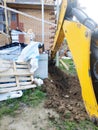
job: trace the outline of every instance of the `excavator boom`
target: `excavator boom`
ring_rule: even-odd
[[[98,35],[97,24],[85,14],[82,10],[78,9],[77,8],[76,0],[62,0],[61,8],[59,18],[56,32],[54,40],[54,43],[51,50],[51,59],[54,59],[57,51],[58,51],[65,37],[66,39],[73,58],[77,72],[78,77],[80,82],[82,94],[83,99],[86,110],[91,120],[96,123],[98,118],[98,88],[97,90],[98,84],[98,76],[97,72],[98,62],[98,57],[97,53],[98,49],[97,44]],[[77,21],[75,21],[71,18],[73,18],[74,15],[77,19]]]

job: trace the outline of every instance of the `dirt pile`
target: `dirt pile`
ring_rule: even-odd
[[[66,75],[64,72],[57,68],[55,67],[53,67],[49,69],[50,75],[51,75],[51,79],[45,79],[44,82],[44,89],[46,92],[48,97],[46,102],[45,103],[45,107],[48,108],[53,108],[59,113],[60,113],[62,119],[74,120],[78,121],[88,119],[88,116],[85,110],[82,99],[81,94],[81,90],[79,82],[77,76]]]

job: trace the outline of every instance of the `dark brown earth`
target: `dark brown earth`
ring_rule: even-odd
[[[77,77],[77,76],[68,75],[66,74],[58,68],[56,67],[51,67],[50,69],[49,67],[50,79],[45,79],[44,82],[44,91],[46,91],[47,95],[47,99],[45,103],[45,107],[48,108],[54,108],[60,115],[61,119],[66,120],[64,119],[72,120],[70,121],[74,120],[79,121],[83,120],[88,119],[88,116],[85,109],[81,95],[81,90],[78,78]]]

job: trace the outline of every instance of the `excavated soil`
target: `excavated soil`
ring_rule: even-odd
[[[47,95],[47,99],[45,103],[45,107],[48,108],[54,108],[60,115],[61,119],[67,119],[72,121],[73,120],[79,121],[83,120],[88,119],[88,116],[85,109],[81,95],[81,90],[79,82],[77,76],[68,75],[66,74],[58,68],[53,66],[49,68],[50,79],[45,79],[44,82],[44,86],[43,88],[45,92],[46,90]]]

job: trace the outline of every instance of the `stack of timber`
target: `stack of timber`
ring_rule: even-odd
[[[13,61],[1,60],[0,61],[0,65],[1,63],[0,68],[0,93],[4,93],[18,90],[22,90],[26,89],[35,88],[36,86],[37,85],[33,84],[33,76],[31,72],[30,74],[30,65],[26,63],[18,63]]]

